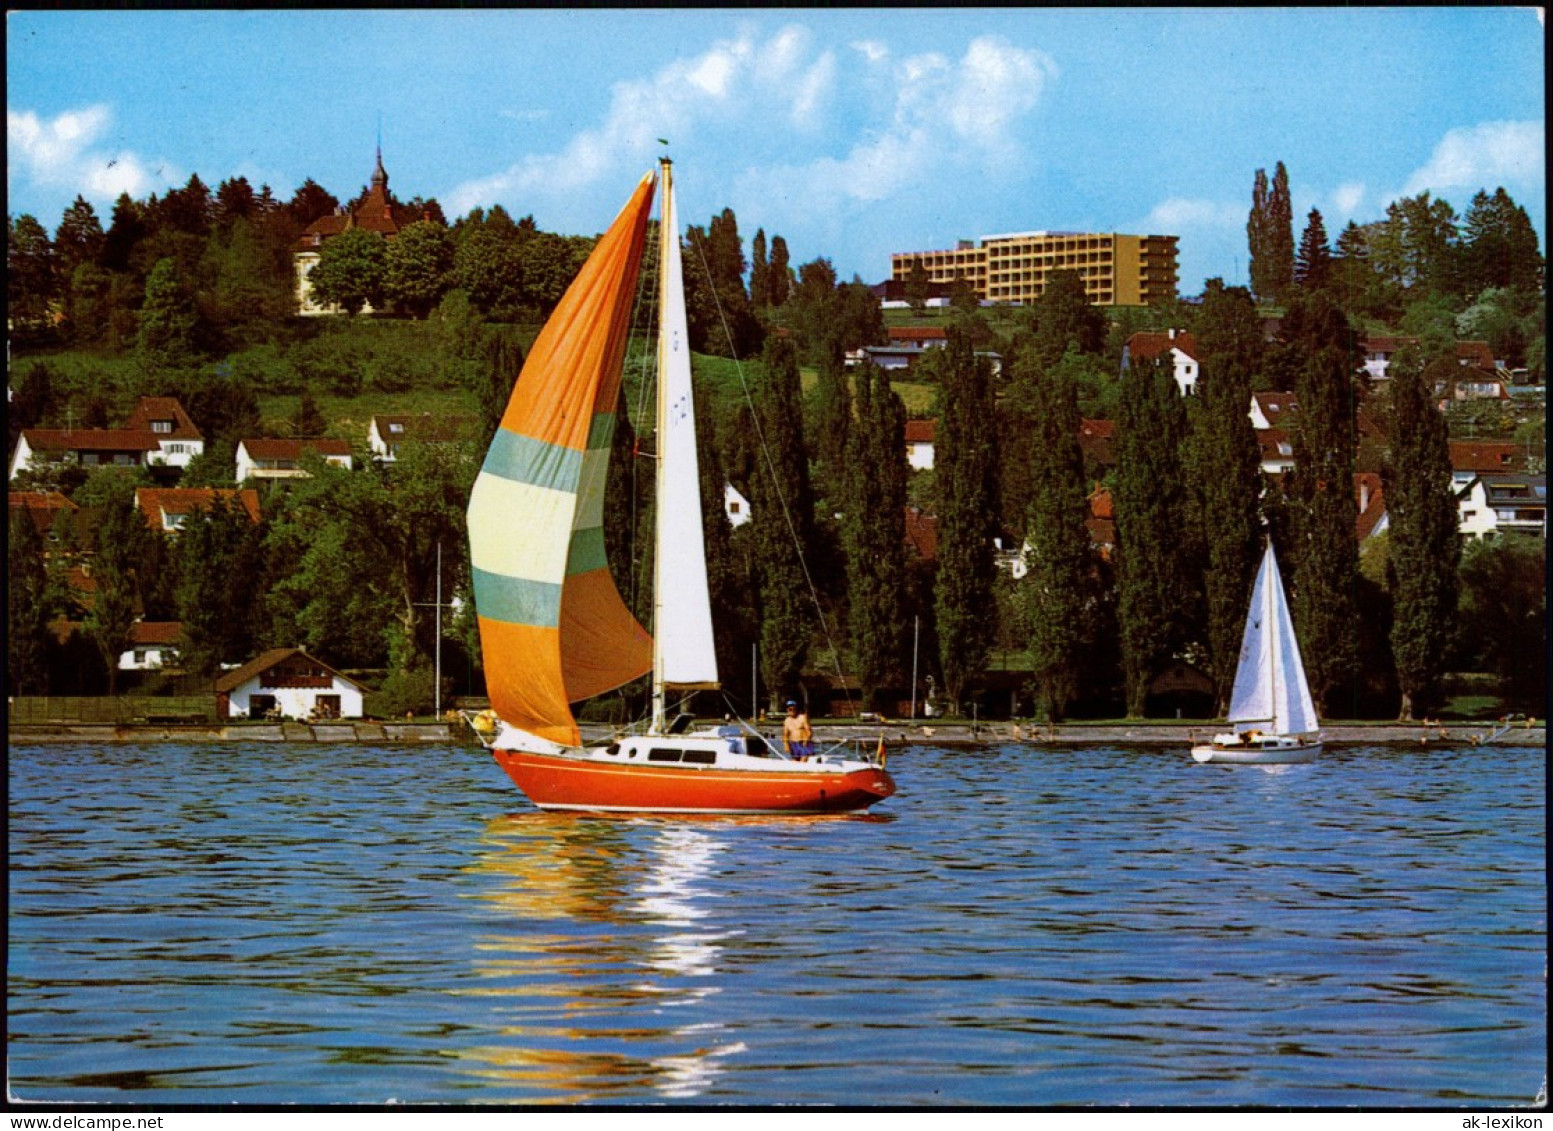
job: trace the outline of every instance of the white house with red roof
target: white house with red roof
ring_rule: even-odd
[[[928,470],[933,469],[937,419],[910,419],[905,422],[904,435],[908,465],[915,470]]]
[[[348,469],[353,466],[351,447],[348,441],[336,439],[282,439],[255,438],[240,440],[236,452],[236,481],[242,483],[251,480],[267,480],[308,477],[301,465],[305,455],[314,454],[322,456],[327,463]]]
[[[192,459],[204,452],[204,438],[177,399],[172,397],[141,397],[127,419],[125,429],[149,432],[158,438],[159,451],[149,456],[149,462],[182,468],[187,466]]]
[[[384,463],[395,463],[405,443],[447,443],[470,438],[475,435],[480,423],[476,417],[464,415],[433,415],[428,412],[417,415],[379,414],[372,416],[368,426],[367,444],[375,458]]]
[[[1172,363],[1174,376],[1182,396],[1195,395],[1195,389],[1199,376],[1199,355],[1194,336],[1190,332],[1171,329],[1164,332],[1141,331],[1133,334],[1123,348],[1121,363],[1123,371],[1131,367],[1134,360],[1141,362],[1153,362],[1169,353]]]
[[[179,648],[183,638],[183,622],[154,622],[141,620],[134,623],[131,630],[131,647],[121,654],[117,667],[122,671],[152,671],[175,665],[178,660]]]
[[[19,436],[9,469],[9,478],[14,481],[23,469],[36,469],[49,463],[63,463],[89,467],[106,466],[129,467],[148,466],[153,455],[161,452],[160,439],[149,430],[133,431],[122,429],[68,429],[24,429]]]
[[[218,717],[328,719],[361,717],[366,687],[310,655],[302,648],[279,648],[267,651],[241,667],[218,678],[215,684]]]

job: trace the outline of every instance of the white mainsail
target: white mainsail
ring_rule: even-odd
[[[658,414],[657,418],[658,484],[655,571],[655,714],[661,723],[661,696],[664,685],[681,688],[716,687],[718,680],[705,556],[691,371],[677,211],[668,162],[664,163],[662,178],[661,259]]]
[[[1319,723],[1308,685],[1273,549],[1269,544],[1259,569],[1248,613],[1228,717],[1238,733],[1254,729],[1276,735],[1301,735],[1318,731]]]

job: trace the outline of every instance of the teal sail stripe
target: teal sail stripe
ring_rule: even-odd
[[[549,443],[505,429],[498,429],[489,450],[482,471],[510,480],[540,487],[570,492],[575,492],[580,474],[583,453],[566,447]]]
[[[472,576],[476,606],[481,616],[494,621],[540,627],[559,627],[562,585],[503,576],[473,566]]]
[[[595,450],[610,447],[613,442],[616,420],[614,413],[601,413],[595,415],[591,424],[587,444],[588,450]]]
[[[567,575],[574,575],[608,567],[605,547],[603,530],[600,526],[574,530],[570,545],[567,563]]]

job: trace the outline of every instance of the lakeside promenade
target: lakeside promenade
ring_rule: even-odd
[[[894,720],[881,723],[820,723],[815,726],[816,741],[822,746],[838,742],[868,743],[883,738],[888,745],[930,745],[952,749],[1018,745],[1034,747],[1135,746],[1184,748],[1225,728],[1210,720],[1070,723],[1054,726],[1013,722],[980,723]],[[387,722],[343,720],[327,723],[184,723],[172,724],[50,723],[7,726],[9,744],[40,742],[295,742],[329,744],[476,744],[471,731],[463,722]],[[1336,722],[1322,727],[1323,742],[1328,746],[1421,745],[1545,747],[1545,721],[1480,720],[1422,724]],[[610,729],[584,725],[584,737],[589,743],[607,741]],[[777,738],[780,729],[767,723],[759,729],[769,737]]]

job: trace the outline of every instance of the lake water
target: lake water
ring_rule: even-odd
[[[16,1099],[147,1103],[520,1103],[1449,1106],[1531,1104],[1546,1082],[1546,909],[1543,751],[1508,749],[1332,750],[1316,765],[1269,770],[1196,766],[1184,750],[898,748],[890,759],[901,792],[864,818],[608,819],[539,814],[480,750],[278,745],[13,746],[9,766],[9,1075]]]

